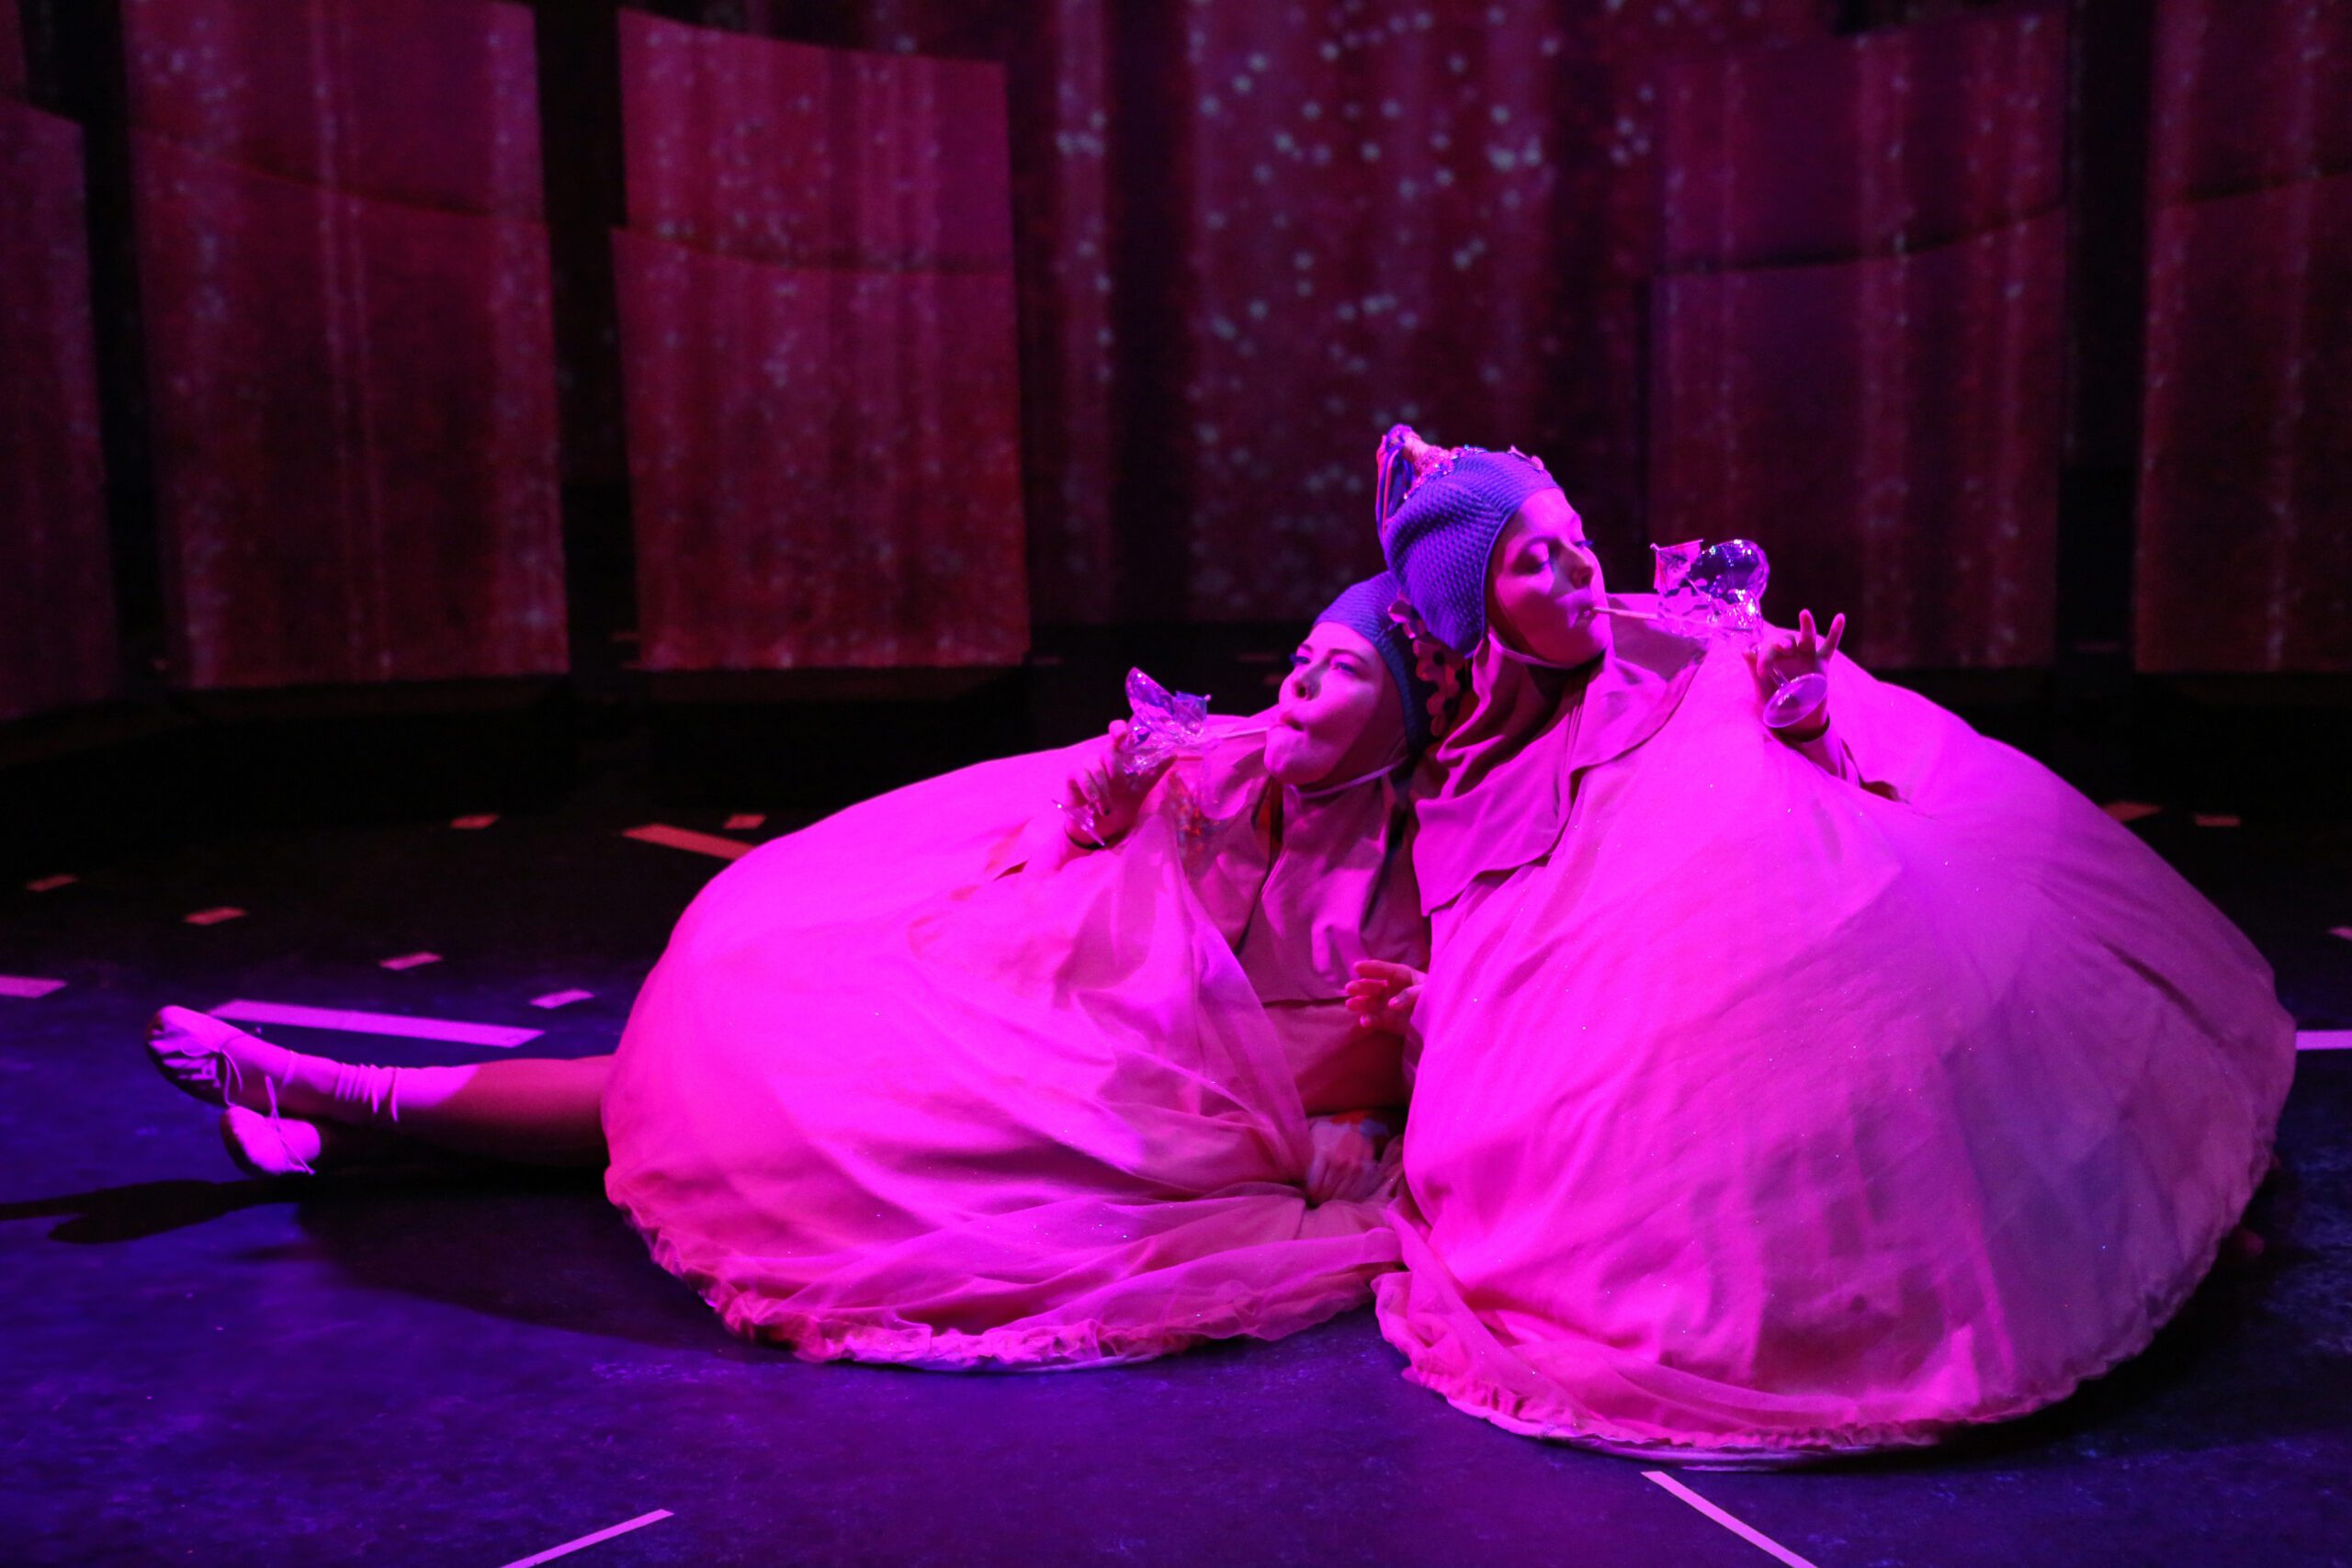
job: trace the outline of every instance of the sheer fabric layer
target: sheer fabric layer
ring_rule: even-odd
[[[1216,1337],[1286,1335],[1363,1302],[1397,1251],[1379,1201],[1309,1204],[1302,1190],[1309,1146],[1293,1063],[1233,952],[1268,874],[1253,748],[1230,746],[1164,790],[1128,842],[1042,877],[988,875],[1019,829],[1061,786],[1077,751],[1012,758],[908,787],[762,848],[715,879],[683,918],[632,1012],[605,1099],[608,1189],[665,1268],[697,1289],[732,1328],[814,1359],[842,1358],[939,1368],[1067,1366],[1141,1359]],[[1348,1050],[1395,1055],[1396,1043],[1340,1038]]]
[[[1396,1232],[1409,1269],[1379,1281],[1379,1320],[1417,1379],[1464,1409],[1521,1432],[1659,1458],[1767,1463],[1908,1443],[2041,1407],[2143,1348],[2204,1275],[2263,1174],[2293,1064],[2292,1027],[2251,943],[2144,845],[2041,767],[1923,700],[1838,660],[1836,723],[1881,795],[1828,775],[1763,731],[1739,661],[1713,655],[1679,682],[1679,706],[1644,743],[1578,773],[1555,848],[1527,864],[1478,875],[1439,914]]]

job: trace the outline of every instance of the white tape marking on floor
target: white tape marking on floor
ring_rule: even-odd
[[[502,1568],[530,1568],[617,1536],[673,1517],[669,1510],[655,1510],[634,1518],[525,1558],[504,1564]]]
[[[0,976],[0,996],[26,998],[39,998],[63,987],[66,982],[53,979],[5,976]]]
[[[2352,1049],[2352,1031],[2303,1031],[2297,1033],[2296,1040],[2297,1049],[2301,1051]]]
[[[539,1036],[543,1031],[422,1017],[312,1007],[240,998],[209,1010],[215,1017],[234,1021],[273,1024],[439,1041],[510,1050]]]
[[[1808,1560],[1788,1550],[1689,1489],[1662,1472],[1642,1472],[1644,1476],[1715,1522],[1792,1568],[1815,1568]]]
[[[635,840],[729,860],[741,859],[756,846],[751,844],[662,824],[650,824],[624,831],[624,836]]]

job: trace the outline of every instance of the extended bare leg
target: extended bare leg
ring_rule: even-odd
[[[458,1066],[410,1068],[361,1066],[287,1050],[201,1012],[166,1007],[150,1028],[149,1053],[168,1080],[197,1098],[226,1107],[223,1134],[238,1162],[266,1174],[317,1169],[343,1156],[381,1156],[387,1134],[462,1154],[516,1163],[554,1166],[601,1166],[607,1159],[601,1122],[601,1096],[612,1058],[609,1055],[571,1060],[526,1058]],[[338,1128],[355,1129],[363,1136],[338,1140]]]

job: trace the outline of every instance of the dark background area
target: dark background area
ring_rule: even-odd
[[[224,818],[517,807],[618,764],[689,800],[777,780],[817,805],[1110,716],[1128,661],[1208,684],[1230,706],[1335,586],[1373,568],[1369,451],[1387,423],[1542,454],[1585,513],[1620,586],[1643,586],[1647,543],[1744,534],[1773,553],[1773,610],[1844,608],[1857,655],[2042,756],[2086,788],[2228,810],[2333,811],[2352,754],[2352,502],[2341,476],[2352,422],[2352,106],[2324,86],[2352,66],[2352,19],[2322,1],[1678,0],[1669,4],[1153,4],[554,0],[8,0],[0,28],[0,796],[10,863],[42,867]]]

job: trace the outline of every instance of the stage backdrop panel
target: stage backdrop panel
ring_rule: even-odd
[[[141,281],[154,407],[153,453],[180,681],[203,688],[560,671],[566,657],[545,231],[538,225],[382,203],[263,175],[143,135],[135,143]]]
[[[1664,273],[1653,291],[1650,532],[1654,542],[1747,536],[1764,545],[1775,566],[1768,609],[1784,622],[1803,607],[1850,615],[1849,648],[1866,661],[1891,668],[2011,667],[2046,663],[2053,649],[2056,507],[2063,452],[2064,36],[2055,14],[2026,11],[1679,63],[1666,74]]]
[[[118,693],[119,674],[99,435],[84,203],[81,133],[73,124],[0,97],[0,719],[104,699]]]
[[[2135,612],[2137,665],[2149,671],[2352,671],[2352,11],[2324,0],[2171,0],[2159,11],[2151,164],[2152,219]]]
[[[1006,520],[1019,511],[1010,298],[1000,276],[782,268],[622,234],[615,238],[629,371],[628,389],[644,664],[659,670],[996,664],[1018,660],[1027,634],[1021,549],[1005,547]],[[1000,353],[957,351],[984,334]]]
[[[1168,184],[1114,191],[1114,222],[1175,200],[1183,226],[1165,258],[1127,251],[1123,288],[1141,277],[1167,323],[1123,313],[1120,373],[1142,430],[1130,430],[1122,502],[1175,512],[1150,581],[1126,583],[1131,605],[1191,619],[1296,619],[1312,614],[1337,587],[1378,567],[1371,499],[1374,449],[1386,425],[1403,420],[1439,444],[1514,445],[1541,455],[1589,518],[1607,558],[1623,566],[1640,547],[1640,299],[1656,254],[1655,71],[1671,54],[1788,37],[1815,26],[1811,0],[1694,0],[1668,6],[1179,6],[1166,57],[1148,68],[1181,75],[1182,89],[1138,111],[1114,105],[1112,137],[1166,114],[1182,142]]]
[[[513,675],[561,671],[566,655],[548,246],[539,211],[536,92],[528,12],[471,0],[359,5],[314,0],[130,0],[125,17],[132,112],[135,215],[153,413],[153,459],[176,683],[198,688]]]
[[[1010,664],[1026,652],[1028,626],[1002,70],[993,65],[831,51],[706,30],[624,12],[622,37],[629,231],[616,236],[643,665],[654,670]]]
[[[19,9],[14,5],[0,6],[0,93],[22,96],[27,86],[27,72]]]

